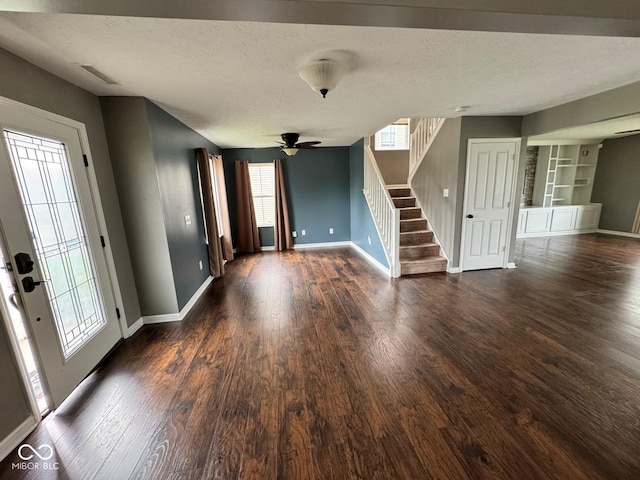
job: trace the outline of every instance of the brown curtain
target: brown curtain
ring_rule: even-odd
[[[261,250],[259,235],[254,207],[249,174],[248,161],[235,161],[236,192],[237,198],[238,229],[237,250],[240,253],[252,253]]]
[[[214,175],[214,181],[216,182],[218,197],[218,204],[221,218],[222,232],[223,258],[228,261],[233,260],[233,244],[231,232],[230,220],[223,165],[222,156],[217,155],[212,158],[212,160]]]
[[[204,148],[196,149],[196,154],[200,175],[201,188],[205,219],[205,227],[207,230],[208,241],[209,271],[211,276],[218,277],[224,275],[224,262],[217,224],[211,178],[212,180],[208,150]]]
[[[293,248],[293,240],[291,234],[289,219],[289,215],[284,181],[282,160],[274,160],[275,174],[275,186],[276,220],[274,230],[274,239],[275,249],[279,251]]]

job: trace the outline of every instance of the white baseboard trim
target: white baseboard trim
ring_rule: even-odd
[[[195,292],[187,303],[182,309],[179,314],[181,320],[183,320],[214,279],[215,277],[209,276],[203,283]]]
[[[513,262],[508,262],[506,268],[509,269],[516,269],[517,267],[515,263]]]
[[[452,267],[447,269],[447,272],[451,274],[458,274],[462,272],[461,268],[459,267]]]
[[[32,414],[27,419],[4,439],[0,443],[0,460],[5,459],[11,452],[17,448],[20,444],[37,426],[38,422]]]
[[[135,334],[144,324],[144,318],[140,317],[134,324],[127,328],[127,337],[125,338],[128,338]]]
[[[207,288],[214,279],[215,277],[209,276],[198,289],[179,313],[166,314],[149,316],[142,317],[144,324],[152,324],[174,322],[178,322],[184,320],[184,319]]]
[[[636,234],[629,232],[615,231],[599,229],[598,228],[597,233],[600,233],[610,235],[620,236],[634,238],[640,238],[640,234]]]
[[[347,241],[339,241],[335,242],[312,243],[294,244],[294,249],[305,249],[324,248],[328,248],[346,246],[351,246],[353,242]]]
[[[375,267],[387,276],[391,277],[391,273],[390,268],[386,267],[356,244],[353,242],[348,242],[349,245],[354,249],[373,266]]]
[[[171,314],[166,314],[147,316],[142,316],[144,325],[153,324],[173,322],[181,321],[180,314],[178,313]]]
[[[595,233],[600,232],[604,233],[606,232],[594,229],[589,229],[587,230],[579,230],[563,232],[549,232],[522,234],[517,234],[516,237],[517,239],[524,238],[545,237],[554,236],[558,236],[573,235]]]

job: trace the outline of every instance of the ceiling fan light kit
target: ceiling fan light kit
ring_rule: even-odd
[[[299,135],[298,133],[291,132],[281,134],[281,137],[284,143],[281,144],[281,149],[285,154],[289,156],[293,156],[297,153],[299,149],[316,149],[315,145],[322,143],[319,141],[312,141],[302,142],[298,143]]]
[[[283,147],[282,150],[287,156],[295,156],[298,151],[298,149],[294,147]]]
[[[299,71],[300,76],[313,90],[321,93],[324,99],[327,93],[335,88],[344,75],[348,72],[348,67],[343,63],[328,59],[320,59],[303,66]]]

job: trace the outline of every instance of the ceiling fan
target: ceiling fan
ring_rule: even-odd
[[[310,149],[317,148],[314,146],[322,143],[319,141],[312,141],[302,142],[298,143],[299,135],[298,133],[282,133],[281,137],[284,143],[281,143],[281,149],[285,154],[289,156],[293,156],[297,153],[299,149]]]

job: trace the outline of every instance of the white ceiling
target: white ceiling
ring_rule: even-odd
[[[453,117],[455,106],[470,105],[467,115],[522,115],[640,80],[640,39],[418,29],[189,20],[32,13],[0,13],[0,46],[98,95],[131,95],[147,97],[221,147],[272,147],[282,131],[302,132],[301,141],[320,139],[324,145],[348,145],[400,117],[440,116]],[[306,61],[326,56],[326,51],[337,51],[352,58],[352,70],[324,100],[300,79],[296,69]],[[75,66],[88,62],[121,84],[108,87]]]

